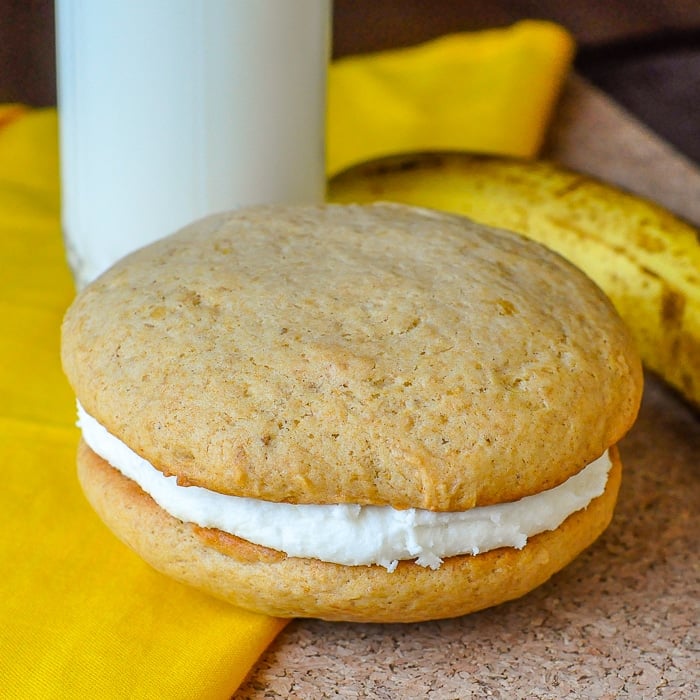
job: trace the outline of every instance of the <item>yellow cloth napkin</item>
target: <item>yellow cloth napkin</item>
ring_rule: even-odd
[[[3,569],[0,603],[0,696],[16,698],[229,698],[285,621],[247,613],[207,597],[159,575],[119,543],[96,518],[80,493],[74,470],[77,430],[74,426],[74,399],[61,372],[59,361],[59,328],[62,315],[74,293],[64,256],[60,230],[56,110],[25,110],[12,104],[0,107],[0,312],[4,323],[0,341],[0,462],[3,470],[0,497],[0,553]],[[539,143],[556,91],[570,59],[570,47],[563,51],[565,33],[549,25],[530,23],[506,30],[451,37],[418,48],[346,60],[331,66],[328,149],[331,169],[390,150],[404,150],[434,146],[533,153]],[[442,130],[449,121],[452,137],[434,144],[432,123]],[[498,116],[500,127],[480,122]]]
[[[341,59],[332,66],[328,90],[327,165],[330,176],[357,162],[407,151],[436,150],[467,150],[527,157],[535,156],[541,145],[551,113],[573,56],[574,45],[570,35],[558,25],[542,21],[523,21],[506,28],[448,35],[415,47]]]

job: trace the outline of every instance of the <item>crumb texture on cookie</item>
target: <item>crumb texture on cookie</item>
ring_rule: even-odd
[[[619,440],[636,417],[642,386],[640,363],[628,333],[604,295],[582,274],[557,255],[520,236],[478,225],[464,218],[396,205],[367,206],[261,207],[210,217],[127,257],[80,293],[67,314],[63,325],[62,363],[84,409],[115,435],[166,474],[176,474],[181,484],[196,484],[223,493],[296,503],[358,503],[452,511],[517,499],[560,484]]]

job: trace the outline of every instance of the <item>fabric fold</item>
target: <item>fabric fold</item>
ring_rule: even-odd
[[[327,167],[330,175],[363,161],[407,151],[442,150],[464,150],[525,157],[535,156],[540,147],[563,81],[569,69],[574,53],[574,43],[568,32],[558,25],[548,22],[527,20],[505,28],[447,35],[418,46],[340,59],[332,66],[328,92]]]

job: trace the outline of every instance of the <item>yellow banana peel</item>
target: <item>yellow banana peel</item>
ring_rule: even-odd
[[[593,178],[572,171],[551,162],[455,152],[406,154],[360,164],[334,177],[329,184],[329,201],[339,202],[393,201],[460,214],[489,225],[516,231],[555,250],[589,275],[606,293],[632,331],[646,367],[656,373],[696,407],[700,406],[700,237],[697,230],[658,205]]]

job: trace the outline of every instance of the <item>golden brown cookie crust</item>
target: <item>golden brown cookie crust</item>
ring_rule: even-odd
[[[380,566],[346,566],[310,559],[271,555],[271,550],[243,541],[237,550],[231,539],[225,554],[210,539],[201,537],[200,528],[176,519],[160,508],[134,481],[130,481],[81,442],[78,460],[80,482],[91,504],[114,533],[156,569],[176,579],[243,608],[281,617],[318,617],[326,619],[372,622],[409,622],[458,616],[520,597],[548,579],[593,542],[610,523],[620,483],[621,465],[616,447],[610,451],[613,464],[604,494],[590,503],[588,507],[571,515],[558,529],[531,537],[524,549],[502,548],[481,554],[449,557],[437,571],[404,561],[391,574]]]
[[[578,270],[536,243],[456,217],[397,205],[329,207],[262,207],[211,217],[128,257],[81,293],[66,316],[63,329],[63,365],[85,409],[109,430],[163,472],[219,492],[293,503],[354,503],[455,510],[516,499],[560,484],[621,438],[637,415],[642,383],[640,363],[629,334],[602,293]]]

